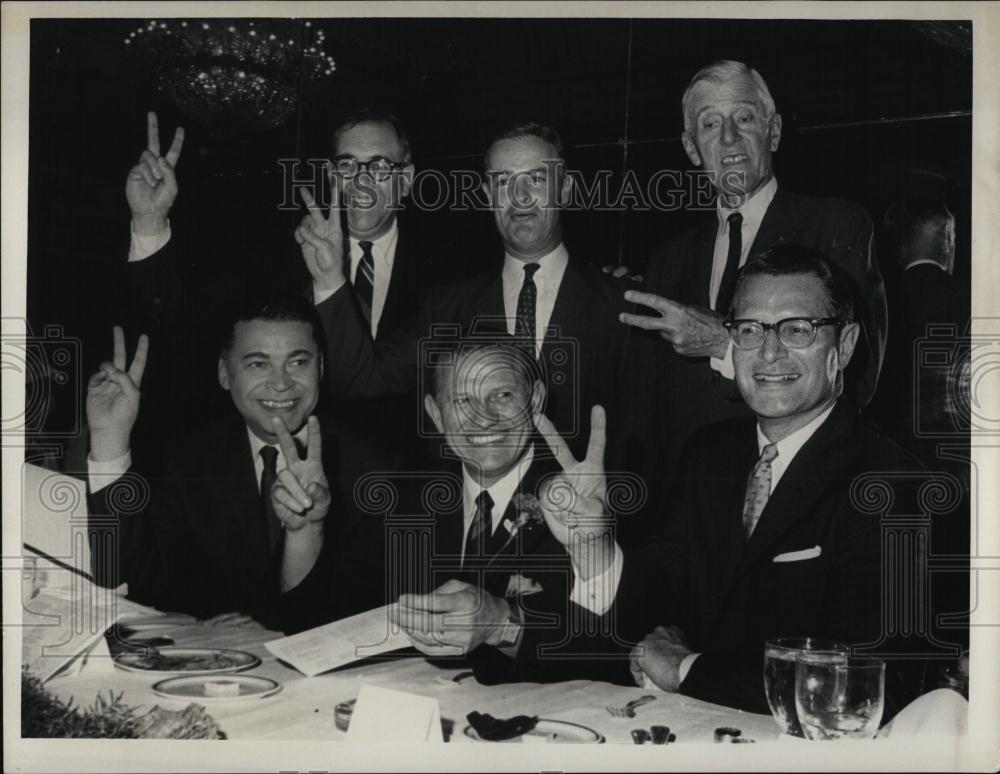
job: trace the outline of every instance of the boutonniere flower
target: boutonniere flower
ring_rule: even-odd
[[[512,538],[520,529],[530,529],[544,522],[541,506],[537,498],[533,494],[517,493],[512,498],[514,517],[513,521],[506,518],[504,523]]]

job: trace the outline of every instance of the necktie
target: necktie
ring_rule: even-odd
[[[476,510],[466,539],[463,563],[464,564],[471,558],[477,558],[482,557],[487,537],[492,533],[492,510],[494,503],[488,491],[484,490],[476,497]]]
[[[769,497],[772,477],[771,463],[778,455],[776,444],[768,444],[763,448],[762,452],[749,477],[743,511],[743,524],[745,535],[748,540],[752,534]]]
[[[536,341],[535,320],[535,313],[537,297],[537,288],[534,281],[533,276],[541,266],[537,263],[528,263],[523,266],[524,276],[517,303],[515,327],[515,335],[526,336],[532,342]]]
[[[363,254],[355,272],[354,285],[358,298],[362,303],[362,307],[366,318],[370,323],[372,310],[375,274],[372,250],[372,242],[367,240],[358,242]]]
[[[735,287],[742,249],[742,240],[741,229],[743,217],[738,211],[728,215],[729,241],[729,246],[725,268],[718,292],[715,306],[715,310],[724,315],[728,314],[729,308]]]
[[[261,476],[260,494],[262,502],[262,509],[266,524],[269,548],[272,556],[276,554],[281,540],[282,526],[273,506],[270,495],[270,491],[273,484],[277,479],[277,472],[276,468],[278,452],[277,448],[272,446],[263,446],[259,453],[263,461],[263,470]]]

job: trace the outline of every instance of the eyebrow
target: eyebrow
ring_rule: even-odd
[[[734,102],[734,104],[740,106],[748,106],[756,108],[762,108],[762,106],[759,102],[752,100],[739,100]],[[713,104],[704,107],[695,114],[699,117],[706,112],[719,109],[717,105]]]
[[[242,355],[240,359],[243,361],[250,359],[261,359],[270,360],[272,356],[264,352],[254,351]],[[313,352],[307,349],[299,349],[292,352],[288,355],[288,358],[296,357],[300,357],[304,355],[311,357],[315,355]]]

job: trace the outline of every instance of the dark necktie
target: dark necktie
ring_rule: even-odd
[[[725,269],[718,291],[715,310],[723,315],[728,315],[736,282],[742,248],[741,228],[743,217],[738,211],[728,215],[729,245]]]
[[[494,503],[488,491],[483,490],[476,499],[476,510],[466,539],[465,546],[463,565],[467,564],[470,558],[482,558],[484,551],[484,547],[492,529],[492,511]]]
[[[272,446],[265,446],[260,449],[259,453],[263,461],[263,468],[260,484],[260,494],[262,502],[262,508],[266,524],[269,548],[272,558],[276,553],[281,542],[282,526],[273,506],[270,495],[271,487],[277,479],[277,472],[276,468],[278,452],[277,448]]]
[[[769,498],[772,478],[771,462],[779,455],[775,444],[768,444],[763,448],[762,452],[749,477],[744,503],[743,516],[743,525],[745,536],[749,540]]]
[[[515,327],[514,335],[528,337],[533,344],[536,340],[535,321],[535,315],[537,296],[537,288],[534,281],[533,276],[541,266],[537,263],[528,263],[523,266],[524,276],[517,303]]]
[[[372,312],[375,272],[372,250],[372,242],[367,240],[358,242],[363,254],[355,272],[354,285],[358,298],[361,302],[366,318],[370,323]]]

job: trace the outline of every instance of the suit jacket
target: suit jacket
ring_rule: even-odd
[[[630,336],[625,379],[631,408],[621,429],[610,428],[615,434],[615,449],[625,467],[643,475],[651,489],[650,502],[656,506],[664,502],[667,478],[675,472],[681,447],[697,428],[724,418],[750,415],[735,385],[710,367],[709,359],[679,356],[668,343],[654,333],[635,330]],[[872,224],[866,213],[857,204],[833,199],[817,199],[797,195],[780,185],[762,221],[751,250],[751,255],[779,244],[800,244],[818,249],[848,273],[855,286],[856,315],[863,331],[846,375],[847,394],[859,407],[865,405],[873,395],[885,347],[887,318],[884,283],[872,253]],[[714,210],[697,225],[668,241],[652,254],[646,268],[645,290],[683,303],[708,308],[712,267],[718,221]]]
[[[545,337],[540,359],[545,369],[547,396],[545,412],[564,436],[575,453],[582,454],[589,438],[589,408],[598,402],[612,411],[620,396],[620,371],[627,331],[618,321],[618,314],[628,307],[623,297],[628,281],[610,278],[584,261],[571,259],[561,282],[549,325],[558,327],[558,337]],[[347,284],[317,307],[328,334],[327,362],[331,388],[335,396],[373,396],[408,392],[422,375],[421,340],[443,329],[455,330],[472,328],[476,320],[505,318],[501,274],[497,270],[433,290],[411,325],[374,343],[365,332],[365,323],[358,303]],[[415,423],[421,409],[415,405]]]
[[[586,677],[630,684],[627,657],[630,647],[659,625],[678,624],[688,637],[692,650],[700,653],[681,686],[681,692],[706,701],[768,713],[762,678],[764,640],[785,636],[830,637],[849,644],[878,643],[881,627],[883,568],[880,515],[861,513],[852,502],[852,481],[865,472],[919,470],[919,463],[860,417],[843,399],[797,454],[772,492],[749,542],[743,537],[742,512],[748,476],[759,456],[754,419],[732,419],[700,429],[685,450],[683,489],[663,537],[647,547],[624,550],[624,567],[614,604],[593,628],[614,633],[601,637],[585,634],[567,638],[544,659],[537,655],[557,637],[551,632],[528,632],[511,679],[560,680]],[[907,512],[899,497],[910,493],[897,492],[896,512]]]
[[[338,460],[350,446],[324,426],[324,466],[333,487],[334,501],[325,523],[324,547],[311,572],[299,585],[283,594],[279,593],[280,562],[272,559],[254,462],[244,421],[237,415],[171,445],[165,454],[164,475],[148,479],[133,469],[116,482],[88,496],[92,540],[96,540],[93,561],[95,579],[104,586],[128,582],[130,598],[165,610],[186,612],[202,618],[234,610],[248,614],[270,628],[296,632],[373,606],[370,578],[381,557],[361,556],[344,548],[361,542],[360,534],[371,527],[349,508],[342,495],[343,483],[337,479]]]

